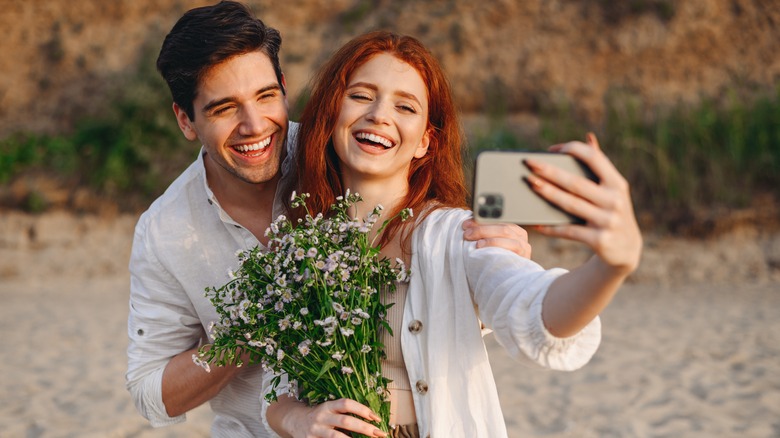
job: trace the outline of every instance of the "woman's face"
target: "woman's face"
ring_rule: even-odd
[[[430,139],[427,131],[428,117],[427,87],[416,69],[390,54],[382,53],[373,57],[354,72],[348,81],[333,134],[333,143],[345,178],[393,179],[407,183],[411,160],[425,156]]]

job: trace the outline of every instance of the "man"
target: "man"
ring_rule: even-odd
[[[263,374],[260,366],[236,367],[211,367],[209,374],[192,361],[199,345],[207,341],[207,327],[218,318],[215,309],[204,295],[205,288],[228,282],[228,270],[237,268],[236,251],[267,243],[263,233],[283,207],[275,195],[283,184],[294,183],[286,158],[289,153],[287,107],[285,84],[278,57],[281,41],[279,33],[254,17],[246,7],[236,2],[224,1],[216,5],[190,10],[176,23],[164,42],[156,65],[172,91],[174,113],[184,137],[202,142],[201,154],[141,216],[136,227],[129,268],[131,275],[127,386],[140,413],[156,427],[185,421],[184,413],[209,400],[216,415],[211,429],[214,437],[273,436],[261,417],[260,403]],[[517,226],[470,227],[466,232],[471,240],[481,240],[480,245],[504,246],[527,257],[531,255],[525,232]]]

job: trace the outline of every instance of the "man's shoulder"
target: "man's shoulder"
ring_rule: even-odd
[[[203,166],[196,160],[172,182],[162,195],[158,197],[140,217],[136,229],[136,233],[142,230],[148,231],[149,227],[162,227],[169,231],[174,231],[183,227],[183,221],[187,222],[190,217],[194,216],[193,208],[199,201],[208,202],[208,196],[204,187],[203,174],[199,167]]]

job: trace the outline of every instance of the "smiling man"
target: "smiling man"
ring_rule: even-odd
[[[285,81],[279,62],[280,32],[265,25],[240,3],[225,1],[185,12],[166,37],[156,64],[172,93],[174,115],[185,138],[202,143],[198,157],[140,217],[135,230],[130,263],[130,291],[128,365],[126,384],[140,413],[156,427],[185,421],[185,413],[209,400],[215,416],[211,432],[212,437],[241,437],[274,436],[262,419],[260,403],[263,373],[259,366],[211,367],[209,374],[192,362],[199,345],[208,342],[207,331],[210,324],[218,319],[216,311],[204,294],[206,288],[226,284],[237,264],[236,252],[267,243],[263,232],[284,208],[277,195],[289,184],[295,184],[290,157],[296,123],[289,123]],[[486,226],[469,228],[466,236],[482,245],[501,246],[527,257],[531,255],[525,231],[513,226]]]
[[[282,175],[280,164],[286,156],[288,125],[285,85],[278,58],[281,41],[280,33],[258,20],[241,4],[225,1],[217,5],[190,10],[178,21],[165,40],[156,65],[172,91],[174,113],[184,137],[203,144],[198,157],[142,215],[136,227],[130,263],[131,280],[127,385],[140,412],[156,427],[184,421],[184,413],[209,400],[216,415],[212,428],[212,436],[263,436],[269,434],[261,422],[259,393],[263,374],[260,367],[213,367],[209,374],[194,364],[192,357],[201,342],[205,342],[207,325],[218,319],[215,309],[204,296],[205,288],[227,282],[229,269],[236,267],[236,251],[264,243],[264,231],[282,207],[274,202]]]

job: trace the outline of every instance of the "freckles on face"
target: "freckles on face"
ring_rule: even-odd
[[[374,56],[355,70],[350,78],[342,101],[333,136],[334,147],[344,167],[365,173],[400,172],[409,167],[412,159],[422,157],[427,150],[428,136],[426,131],[428,120],[427,88],[420,74],[414,67],[387,53],[383,53]]]

